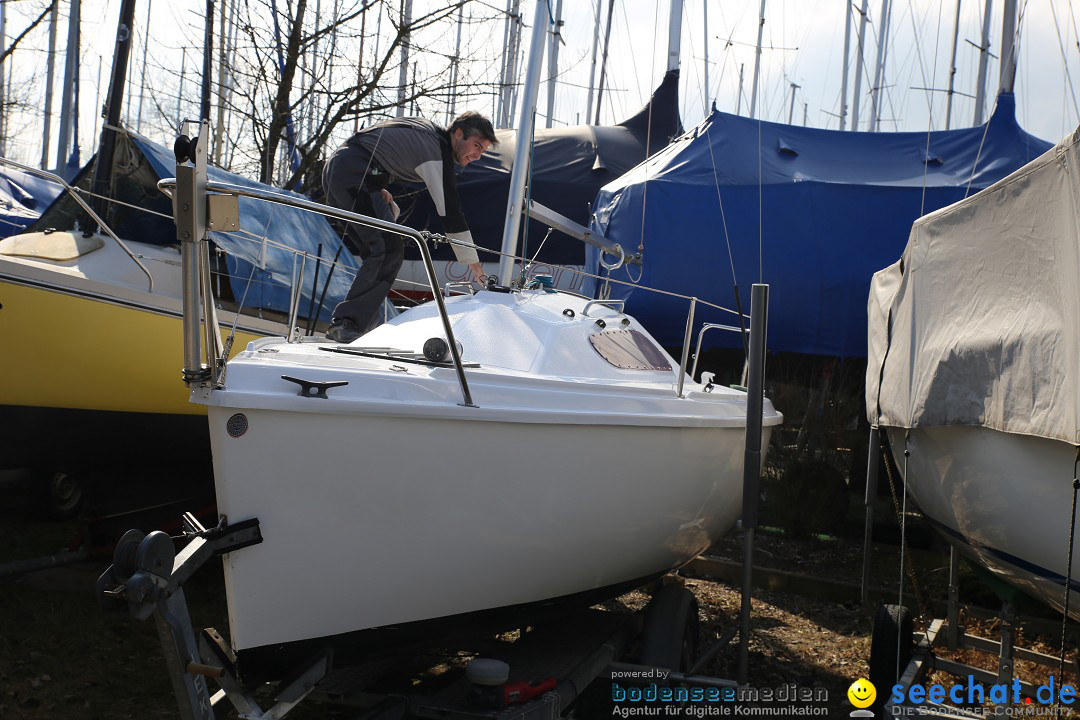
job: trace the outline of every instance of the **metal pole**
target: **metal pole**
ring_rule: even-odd
[[[506,126],[504,114],[510,57],[510,46],[513,0],[507,0],[504,25],[503,55],[500,73],[499,91],[494,120],[496,127],[502,128]]]
[[[962,0],[957,0],[954,27],[947,92],[946,108],[945,129],[950,130],[952,106],[954,91],[954,84],[956,72],[956,56],[958,41],[958,34]]]
[[[506,103],[504,107],[504,127],[510,127],[516,106],[517,98],[517,88],[518,66],[523,26],[523,22],[519,2],[515,0],[514,13],[511,38],[508,73],[508,83],[505,88],[506,96]]]
[[[77,127],[78,107],[74,97],[78,81],[80,62],[79,55],[81,12],[81,0],[72,0],[69,19],[64,81],[61,96],[60,124],[56,158],[56,168],[62,176],[68,165],[69,148],[77,145],[78,137],[73,138],[73,127]],[[99,59],[98,83],[100,92],[100,80],[101,64]],[[95,117],[100,114],[95,101]],[[95,125],[95,137],[98,131]]]
[[[447,127],[449,127],[456,116],[456,99],[460,58],[460,51],[463,22],[463,13],[464,3],[459,8],[455,51],[452,63],[452,68],[450,98],[449,107],[447,115]]]
[[[790,126],[793,122],[793,115],[795,103],[795,91],[801,87],[793,82],[790,83],[791,91],[791,97],[789,109],[788,123]]]
[[[144,34],[142,64],[140,84],[139,102],[137,108],[136,123],[135,123],[137,131],[142,133],[141,121],[144,96],[145,96],[146,78],[147,54],[149,43],[149,32],[152,0],[147,1],[146,27]],[[222,7],[222,13],[224,13],[224,4]],[[224,26],[224,19],[221,24]]]
[[[99,152],[93,178],[92,191],[97,195],[91,203],[98,215],[108,220],[106,216],[107,201],[103,198],[109,195],[111,183],[111,173],[116,144],[117,132],[112,128],[119,127],[124,93],[124,86],[132,38],[135,0],[123,0],[121,8],[116,37],[116,46],[109,90],[106,99],[106,122],[102,129]]]
[[[548,86],[546,127],[551,128],[553,123],[556,83],[558,72],[558,55],[559,45],[561,41],[562,13],[563,0],[556,0],[555,24],[551,31],[549,46],[549,75]]]
[[[357,64],[357,77],[356,92],[358,101],[360,96],[362,83],[362,70],[364,54],[364,43],[366,35],[366,26],[367,10],[372,6],[368,4],[361,10],[361,27],[360,46]],[[353,133],[359,132],[359,108],[357,104],[353,127]]]
[[[529,56],[523,96],[519,115],[517,139],[504,227],[499,268],[499,278],[504,285],[509,285],[513,277],[514,262],[520,226],[525,186],[529,173],[529,162],[535,115],[535,107],[543,58],[545,30],[549,0],[538,0],[534,14]]]
[[[1017,9],[1016,0],[1005,0],[1003,11],[1002,46],[1002,54],[1000,64],[998,93],[1012,92],[1014,83],[1016,67],[1015,37],[1017,17]]]
[[[691,342],[694,317],[696,308],[697,298],[692,296],[690,303],[684,335],[683,347],[681,356],[677,390],[677,397],[684,397],[683,392],[688,362],[689,353]]]
[[[865,31],[868,14],[868,0],[863,0],[860,12],[861,16],[857,38],[857,54],[854,87],[852,102],[852,120],[851,131],[858,131],[861,94],[861,85],[864,62],[864,49]]]
[[[741,523],[744,534],[743,577],[740,620],[740,634],[738,664],[738,679],[741,684],[747,684],[749,677],[748,659],[752,595],[754,543],[754,534],[757,524],[759,484],[761,465],[763,390],[769,285],[754,284],[752,288],[750,332],[749,366],[743,483],[743,507]]]
[[[990,24],[990,18],[992,7],[992,0],[985,0],[983,21],[980,50],[980,56],[977,82],[973,125],[981,125],[983,121],[983,112],[985,100],[985,91],[988,60],[990,44],[989,40]]]
[[[176,163],[176,187],[174,203],[177,238],[181,248],[182,299],[184,346],[184,380],[190,386],[200,386],[209,379],[209,370],[201,364],[200,334],[201,282],[199,263],[199,244],[206,235],[206,145],[209,138],[208,123],[203,122],[195,139],[196,147],[190,163]]]
[[[586,124],[592,117],[593,97],[597,55],[599,44],[600,27],[601,5],[601,0],[596,0],[595,7],[595,20],[591,58],[586,117]]]
[[[744,75],[744,63],[740,63],[739,74],[739,80],[737,96],[736,116],[741,113],[741,101],[743,93]]]
[[[708,18],[707,8],[708,4],[707,0],[703,4],[703,44],[704,50],[703,67],[704,71],[705,107],[705,112],[708,112],[709,104],[711,95],[710,93],[709,70],[708,47],[709,43]]]
[[[410,41],[410,33],[409,29],[412,19],[412,0],[402,0],[402,16],[401,27],[403,33],[401,47],[401,56],[399,72],[399,86],[396,117],[403,117],[405,113],[405,99],[408,76]]]
[[[755,54],[755,62],[750,107],[750,118],[756,117],[756,105],[760,68],[760,61],[761,57],[763,29],[765,20],[765,0],[762,0],[760,5],[759,22]]]
[[[877,426],[871,426],[868,444],[868,458],[866,476],[866,485],[864,495],[864,513],[865,517],[863,559],[861,581],[861,601],[864,606],[869,605],[869,576],[871,564],[872,548],[872,534],[874,511],[874,502],[877,492],[880,446],[880,434]]]
[[[226,22],[226,6],[229,0],[223,0],[220,5],[220,12],[219,16],[220,30],[217,95],[217,107],[216,120],[214,128],[214,137],[213,150],[214,164],[220,166],[222,157],[222,143],[224,131],[225,93],[225,84],[226,68],[228,60],[228,26]]]
[[[7,156],[6,147],[6,136],[7,100],[6,96],[7,88],[4,79],[4,60],[0,58],[0,156]],[[7,45],[6,40],[6,14],[7,2],[0,2],[0,49],[6,49]]]
[[[101,80],[103,61],[103,57],[99,55],[99,64],[97,74],[97,81],[95,95],[94,113],[95,121],[93,137],[98,137],[99,126],[98,123],[101,116],[100,92],[101,90]]]
[[[668,61],[667,68],[668,71],[680,69],[680,56],[682,16],[682,10],[683,4],[682,0],[671,0],[670,4],[669,27]]]
[[[848,107],[848,88],[849,66],[851,31],[851,4],[852,0],[843,0],[845,7],[845,23],[844,46],[842,64],[842,76],[841,95],[840,118],[840,131],[846,130],[846,122]]]
[[[44,170],[48,169],[49,155],[49,143],[51,132],[51,122],[53,87],[55,67],[56,41],[58,17],[58,1],[53,4],[50,17],[47,58],[47,66],[45,95],[43,115],[43,134],[40,167]]]
[[[606,67],[609,47],[611,28],[613,16],[614,0],[609,0],[607,23],[605,33],[605,37],[602,55],[601,67],[598,90],[594,124],[599,126]]]
[[[882,0],[878,31],[878,44],[876,56],[874,81],[871,90],[871,115],[869,127],[869,131],[877,131],[880,91],[883,77],[889,8],[889,0]]]
[[[178,88],[177,113],[177,121],[183,120],[182,102],[183,92],[185,84],[186,64],[186,47],[182,47],[182,61],[180,75],[180,80]]]

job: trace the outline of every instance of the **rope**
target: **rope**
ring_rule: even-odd
[[[894,510],[903,527],[903,521],[906,511],[906,480],[905,484],[905,503],[902,508],[897,495],[895,482],[890,463],[883,444],[881,451],[885,459],[885,468],[889,483]],[[926,608],[923,600],[918,590],[919,586],[917,582],[913,567],[907,565],[907,575],[912,584],[917,607],[921,616],[926,615]],[[906,544],[906,538],[902,532],[902,552]],[[907,471],[907,455],[905,451],[905,474]],[[902,581],[901,583],[901,600],[902,598]]]
[[[1074,476],[1072,482],[1072,499],[1068,548],[1068,555],[1063,610],[1061,643],[1059,667],[1059,681],[1063,683],[1066,646],[1066,635],[1070,600],[1072,575],[1071,574],[1073,559],[1078,491],[1080,491],[1080,479],[1076,470],[1080,464],[1080,446],[1078,446],[1076,457],[1074,461]]]

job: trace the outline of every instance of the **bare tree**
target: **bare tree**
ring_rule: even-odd
[[[448,70],[453,57],[427,47],[417,53],[416,37],[427,31],[447,35],[464,0],[426,12],[406,23],[398,11],[387,9],[387,3],[354,2],[347,7],[335,6],[336,14],[332,19],[313,18],[308,0],[246,0],[243,48],[238,48],[230,68],[236,85],[227,111],[242,119],[240,131],[250,149],[248,160],[261,182],[272,183],[276,177],[282,186],[303,191],[336,134],[356,120],[380,117],[398,105],[396,75],[399,68],[399,50],[407,38],[414,37],[414,59],[424,71],[405,94],[406,108],[422,100],[445,101],[450,90]],[[381,12],[386,25],[376,53],[372,30]],[[279,164],[283,156],[287,159],[285,174],[278,175]],[[303,115],[310,119],[306,131],[299,120]],[[348,53],[359,47],[365,57]],[[492,18],[478,18],[472,21],[479,24]],[[267,16],[277,18],[276,24],[265,20]],[[341,56],[352,60],[343,64]]]

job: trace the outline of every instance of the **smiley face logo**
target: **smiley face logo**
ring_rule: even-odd
[[[870,681],[864,678],[859,678],[849,687],[847,695],[849,700],[853,706],[860,709],[869,707],[876,700],[876,689]]]

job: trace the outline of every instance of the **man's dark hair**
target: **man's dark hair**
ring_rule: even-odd
[[[458,116],[449,128],[451,134],[458,129],[462,129],[464,139],[477,135],[490,142],[493,147],[499,145],[492,124],[486,117],[475,111],[468,111]]]

